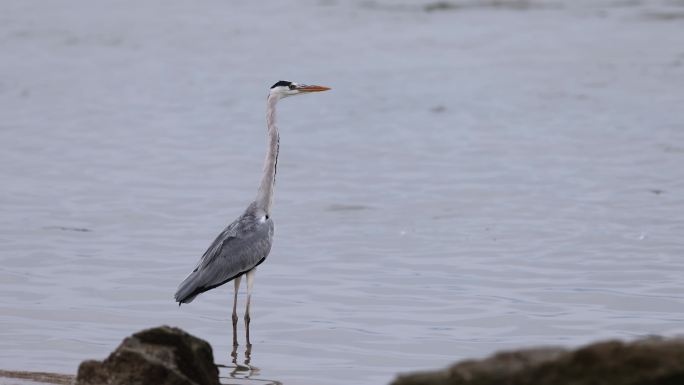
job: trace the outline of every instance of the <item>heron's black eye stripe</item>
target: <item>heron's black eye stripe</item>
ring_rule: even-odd
[[[279,81],[272,86],[271,89],[280,86],[287,86],[291,85],[291,82],[287,81],[286,81],[280,80],[282,81]]]

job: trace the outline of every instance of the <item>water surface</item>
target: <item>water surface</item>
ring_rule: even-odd
[[[538,6],[508,6],[424,7],[425,2],[282,1],[268,6],[251,2],[118,2],[105,5],[75,0],[52,3],[4,0],[0,13],[0,368],[74,373],[80,360],[105,357],[124,337],[139,329],[162,324],[176,325],[212,343],[219,364],[231,365],[230,284],[207,293],[180,309],[171,299],[176,287],[219,231],[242,211],[255,195],[264,152],[264,112],[267,87],[281,79],[328,85],[332,92],[284,100],[280,105],[281,152],[274,210],[276,233],[273,252],[257,273],[253,303],[251,372],[222,370],[226,383],[341,384],[384,384],[398,372],[439,367],[460,359],[483,356],[500,349],[545,344],[573,346],[599,339],[684,334],[684,108],[684,48],[681,2],[545,2]],[[246,359],[240,346],[238,364]]]

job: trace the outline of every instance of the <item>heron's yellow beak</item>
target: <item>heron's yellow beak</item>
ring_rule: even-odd
[[[322,86],[312,85],[300,85],[300,86],[296,88],[301,92],[320,92],[329,90],[332,88]]]

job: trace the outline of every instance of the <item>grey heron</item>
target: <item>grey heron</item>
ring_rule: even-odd
[[[264,261],[271,250],[274,227],[271,212],[279,147],[279,135],[276,123],[276,105],[279,100],[289,96],[330,90],[326,87],[294,83],[289,81],[279,81],[271,87],[267,100],[266,118],[267,122],[267,148],[262,175],[256,198],[239,217],[225,228],[211,244],[192,271],[180,284],[175,294],[175,299],[179,304],[192,302],[199,294],[234,280],[233,310],[232,314],[233,330],[233,344],[237,347],[237,296],[242,276],[246,274],[247,288],[246,310],[244,316],[247,346],[251,345],[249,337],[250,309],[251,295],[256,267]]]

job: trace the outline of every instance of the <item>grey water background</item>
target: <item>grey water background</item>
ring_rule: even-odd
[[[604,338],[632,339],[651,334],[684,334],[684,1],[478,1],[435,4],[423,1],[295,1],[117,2],[4,0],[0,7],[0,369],[74,372],[80,360],[105,357],[127,334],[158,324],[176,325],[212,343],[217,362],[230,366],[230,284],[204,294],[189,306],[177,307],[171,295],[209,243],[254,198],[265,149],[265,98],[269,85],[281,79],[331,86],[332,92],[287,99],[280,103],[281,150],[274,208],[276,231],[273,253],[257,272],[253,305],[251,364],[260,370],[239,373],[225,383],[280,382],[287,384],[383,384],[403,371],[441,367],[459,359],[484,356],[500,349],[547,344],[573,346]]]

